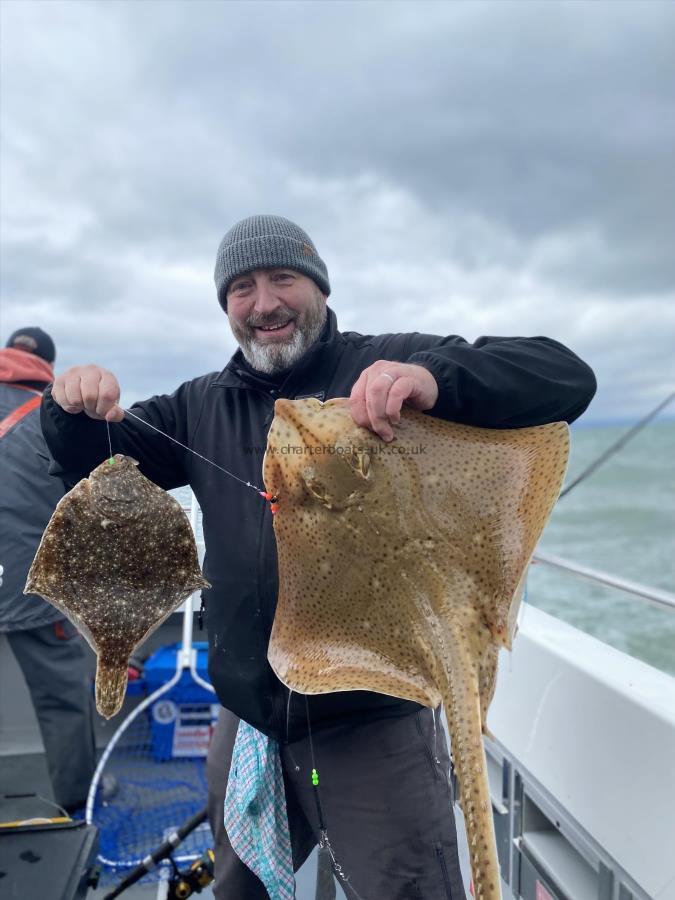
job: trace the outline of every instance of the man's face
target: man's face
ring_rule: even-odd
[[[274,374],[292,366],[319,337],[326,319],[326,298],[312,279],[290,268],[257,269],[231,281],[227,293],[227,313],[232,331],[246,359],[254,369],[267,374]]]

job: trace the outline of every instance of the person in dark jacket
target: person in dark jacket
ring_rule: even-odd
[[[0,355],[0,561],[4,569],[0,592],[0,632],[4,632],[29,688],[43,740],[49,774],[55,801],[69,813],[84,806],[95,765],[91,668],[82,637],[61,612],[35,595],[23,595],[27,574],[45,528],[63,492],[62,485],[48,474],[50,458],[40,429],[39,406],[43,390],[52,382],[55,348],[51,337],[39,328],[28,327],[14,331]]]
[[[118,404],[120,391],[116,376],[95,365],[69,369],[43,397],[42,427],[54,461],[53,472],[74,483],[101,462],[109,452],[104,419],[111,423],[113,451],[133,455],[145,475],[167,490],[189,484],[201,505],[206,552],[203,572],[213,587],[202,594],[209,636],[209,673],[223,708],[208,758],[211,822],[217,842],[215,896],[263,900],[268,893],[232,851],[221,820],[226,781],[239,718],[280,742],[295,869],[302,863],[318,840],[319,824],[307,772],[311,770],[308,732],[311,725],[315,754],[321,758],[323,807],[337,860],[363,900],[387,898],[464,898],[448,779],[449,759],[439,714],[411,702],[362,690],[305,698],[288,693],[269,666],[266,655],[278,592],[276,553],[270,510],[250,490],[136,419],[126,416]],[[326,267],[309,236],[295,224],[278,216],[254,216],[237,223],[225,236],[218,250],[215,273],[218,298],[240,347],[223,370],[184,383],[170,396],[155,396],[130,408],[134,415],[246,481],[260,484],[262,458],[276,398],[349,396],[355,422],[392,441],[403,403],[446,420],[494,428],[513,428],[574,419],[585,410],[596,389],[590,368],[560,343],[545,337],[481,337],[472,344],[459,337],[416,333],[369,336],[338,330],[335,314],[325,304],[331,288]]]

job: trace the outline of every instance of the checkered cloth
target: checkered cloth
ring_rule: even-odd
[[[232,847],[243,862],[260,879],[272,900],[293,900],[296,892],[282,768],[278,744],[242,720],[238,728],[229,775],[224,808],[224,824]]]

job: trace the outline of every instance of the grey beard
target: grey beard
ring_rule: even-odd
[[[266,344],[257,341],[254,337],[235,334],[245,359],[255,370],[268,375],[273,375],[293,366],[318,339],[323,329],[328,313],[322,297],[320,302],[306,311],[306,317],[303,327],[298,328],[296,319],[296,328],[290,340],[282,343]]]

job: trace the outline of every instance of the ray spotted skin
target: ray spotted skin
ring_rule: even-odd
[[[132,458],[117,453],[112,463],[107,459],[60,500],[45,531],[28,576],[25,593],[37,593],[62,611],[85,637],[97,655],[96,702],[99,712],[109,719],[122,707],[127,681],[127,668],[130,655],[192,591],[209,585],[201,575],[193,532],[179,502],[143,476]]]
[[[453,424],[405,408],[393,443],[387,445],[370,432],[355,425],[345,399],[321,402],[277,400],[264,461],[265,488],[279,499],[274,523],[279,561],[279,598],[268,655],[276,674],[290,689],[309,694],[361,689],[402,697],[433,707],[444,701],[467,830],[476,898],[496,900],[501,894],[482,734],[489,734],[485,719],[494,690],[499,647],[511,647],[525,572],[561,487],[567,463],[570,433],[565,423],[513,430],[491,430]]]

